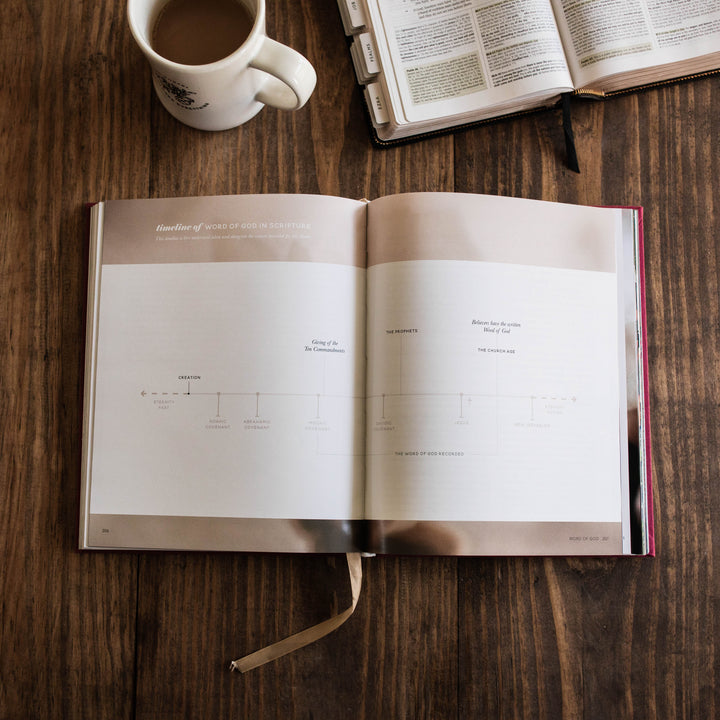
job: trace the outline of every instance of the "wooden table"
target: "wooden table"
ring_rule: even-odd
[[[5,718],[430,718],[714,718],[720,713],[720,545],[720,292],[720,80],[716,77],[576,107],[574,123],[582,174],[565,169],[560,115],[550,112],[393,149],[373,148],[334,0],[269,0],[268,32],[305,53],[318,69],[318,88],[307,107],[293,114],[267,110],[240,129],[210,135],[181,126],[164,111],[152,93],[148,67],[131,39],[121,2],[70,3],[8,0],[0,5],[2,28],[2,239],[0,247],[0,717]],[[647,293],[657,547],[656,559],[477,559],[384,557],[364,561],[365,583],[356,614],[338,632],[290,656],[245,675],[228,672],[229,660],[330,615],[348,601],[343,557],[79,552],[77,546],[87,242],[84,203],[100,199],[261,192],[327,193],[359,198],[412,190],[480,192],[588,204],[632,204],[645,206]]]

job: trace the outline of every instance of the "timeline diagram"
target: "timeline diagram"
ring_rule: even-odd
[[[139,391],[141,399],[157,412],[178,416],[197,430],[243,436],[242,442],[284,442],[288,434],[301,437],[319,454],[359,454],[363,447],[369,456],[411,452],[418,447],[440,447],[470,455],[495,455],[512,450],[518,436],[535,442],[572,424],[579,402],[577,394],[566,389],[548,392],[542,388],[544,375],[531,355],[535,374],[527,381],[528,351],[523,341],[524,323],[516,320],[466,318],[464,332],[421,327],[388,327],[373,341],[366,394],[353,391],[353,387],[362,389],[362,384],[342,382],[334,370],[347,363],[340,342],[314,340],[298,348],[296,358],[304,360],[305,375],[295,374],[291,383],[275,377],[276,389],[267,389],[267,381],[254,383],[253,373],[220,386],[216,378],[203,372],[169,375],[164,388],[149,385]],[[302,377],[302,387],[290,387]]]
[[[440,448],[464,455],[494,455],[512,451],[519,436],[536,441],[567,426],[576,415],[578,396],[563,383],[549,391],[544,388],[557,384],[555,374],[546,372],[535,362],[524,338],[525,321],[466,316],[458,321],[426,327],[422,325],[384,328],[373,336],[368,394],[366,401],[368,455],[412,454],[419,448]]]
[[[468,455],[501,454],[508,438],[514,434],[542,436],[567,425],[575,415],[578,399],[569,395],[505,395],[462,393],[389,393],[368,397],[368,454],[394,454],[403,448],[413,446],[454,448]]]
[[[392,408],[403,402],[410,404],[414,401],[419,402],[424,399],[436,400],[447,407],[448,403],[456,408],[457,415],[452,420],[457,424],[469,424],[473,418],[473,409],[480,403],[493,402],[497,404],[505,401],[513,402],[519,407],[524,407],[527,414],[518,413],[519,417],[524,417],[526,424],[538,423],[544,419],[565,414],[577,400],[575,395],[509,395],[457,392],[459,393],[385,393],[367,397],[368,408],[377,408],[373,414],[376,423],[385,424],[392,421]]]
[[[202,374],[190,376],[177,375],[168,382],[168,387],[177,386],[173,389],[142,388],[139,393],[140,397],[153,411],[180,416],[199,431],[225,432],[236,438],[239,432],[246,442],[256,442],[261,435],[280,435],[284,441],[288,431],[313,438],[316,453],[357,454],[357,426],[362,424],[364,397],[350,394],[300,391],[296,392],[280,392],[230,389],[214,390]]]

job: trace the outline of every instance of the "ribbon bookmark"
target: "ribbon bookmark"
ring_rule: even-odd
[[[562,119],[565,142],[567,166],[574,172],[580,173],[572,123],[571,106],[570,102],[571,98],[571,93],[564,93],[562,97]]]
[[[361,553],[347,553],[347,560],[351,586],[352,599],[350,607],[338,614],[318,624],[290,636],[232,662],[230,669],[245,672],[272,661],[303,647],[319,639],[340,627],[353,614],[359,598],[362,582]]]

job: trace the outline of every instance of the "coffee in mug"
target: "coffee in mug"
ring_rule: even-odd
[[[316,84],[316,72],[307,59],[294,50],[268,37],[265,26],[266,0],[127,0],[128,21],[134,38],[150,63],[154,88],[161,103],[176,118],[187,125],[204,130],[224,130],[238,126],[252,118],[266,105],[285,110],[297,110],[307,102]]]
[[[246,6],[238,0],[170,0],[162,9],[154,25],[150,44],[156,52],[171,61],[186,65],[202,65],[212,63],[230,55],[242,45],[249,36],[253,26],[254,20]]]

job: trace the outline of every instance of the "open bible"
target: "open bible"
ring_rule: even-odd
[[[720,0],[403,0],[337,0],[347,35],[352,35],[351,53],[359,83],[365,87],[365,97],[378,142],[383,143],[553,105],[566,93],[597,97],[715,71],[720,67]]]
[[[642,215],[639,209],[592,208],[529,200],[455,193],[410,193],[363,201],[316,195],[260,195],[109,201],[91,207],[80,547],[305,552],[413,553],[455,555],[550,555],[653,554],[653,542],[642,280]]]

